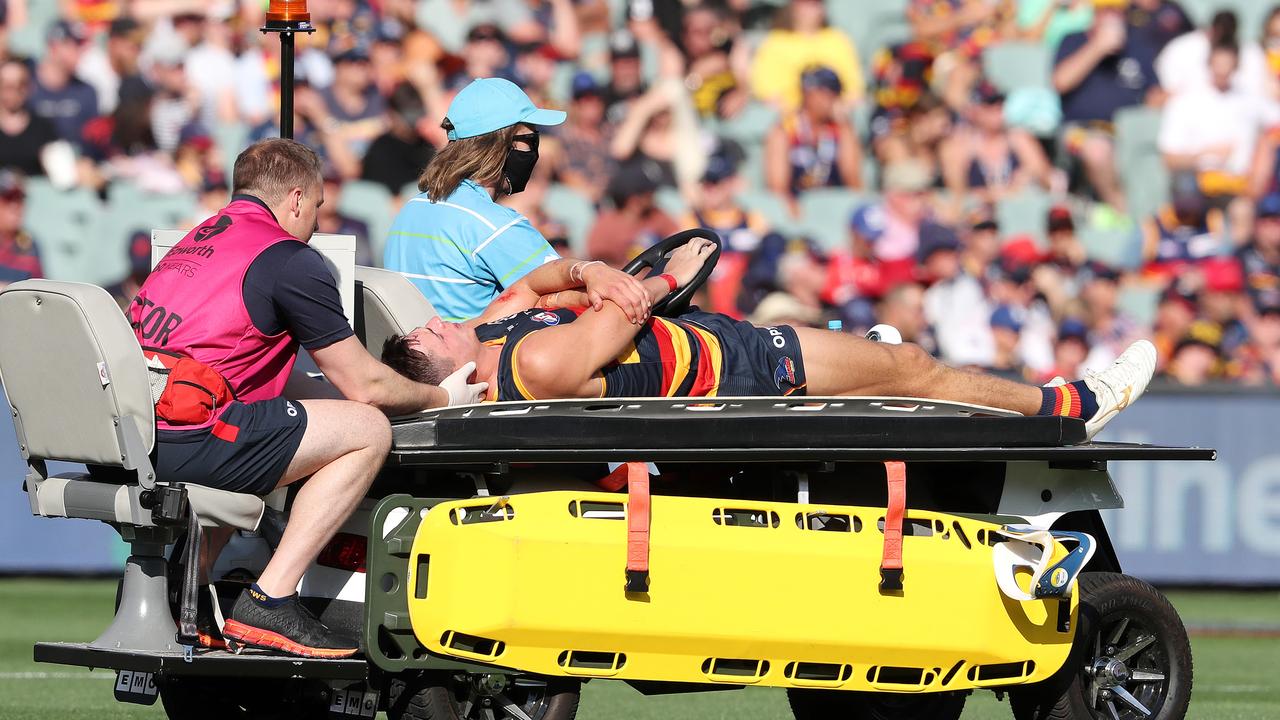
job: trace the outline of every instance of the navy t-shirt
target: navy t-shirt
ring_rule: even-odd
[[[83,132],[84,125],[98,115],[98,103],[97,94],[93,87],[80,80],[73,78],[67,86],[56,91],[45,88],[34,78],[30,101],[30,106],[33,113],[49,120],[54,126],[59,138],[69,141],[77,147],[82,147],[84,143]]]
[[[1119,53],[1103,59],[1084,79],[1077,87],[1061,96],[1063,122],[1112,121],[1115,111],[1127,107],[1139,105],[1145,102],[1147,91],[1158,85],[1154,64],[1157,52],[1144,37],[1129,27],[1125,46]],[[1059,45],[1055,59],[1055,66],[1081,49],[1088,41],[1087,33],[1075,33],[1065,37]]]
[[[255,327],[264,334],[274,335],[286,330],[307,350],[316,350],[355,334],[343,313],[339,291],[319,252],[310,246],[292,242],[280,242],[266,249],[251,263],[243,281],[242,292],[246,308]],[[234,198],[260,202],[254,197],[239,195]]]

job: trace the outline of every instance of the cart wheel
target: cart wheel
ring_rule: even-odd
[[[328,717],[328,704],[325,700],[323,683],[310,683],[287,680],[252,680],[244,678],[168,677],[160,683],[159,692],[161,702],[168,718],[175,720],[320,720]]]
[[[926,717],[932,720],[957,720],[961,715],[967,696],[961,692],[950,692],[918,694],[885,693],[797,689],[786,691],[795,720],[913,720]]]
[[[513,676],[500,673],[469,674],[459,673],[423,672],[402,674],[391,679],[388,694],[387,717],[391,720],[469,720],[482,718],[486,720],[571,720],[575,717],[579,701],[580,683],[568,679]]]
[[[1192,657],[1186,631],[1176,611],[1159,591],[1141,580],[1118,573],[1094,572],[1080,575],[1079,586],[1081,597],[1075,644],[1066,665],[1050,679],[1033,686],[1009,691],[1011,704],[1016,720],[1065,720],[1072,717],[1084,720],[1179,720],[1186,715],[1192,687]]]

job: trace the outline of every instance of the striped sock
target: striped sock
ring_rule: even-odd
[[[1054,387],[1042,387],[1043,400],[1038,415],[1072,417],[1086,419],[1091,419],[1098,409],[1098,404],[1093,392],[1089,390],[1083,381],[1077,381],[1063,385]]]

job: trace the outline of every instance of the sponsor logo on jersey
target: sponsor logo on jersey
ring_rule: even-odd
[[[532,315],[530,319],[536,322],[540,322],[546,325],[551,326],[559,324],[560,320],[559,316],[552,312],[544,311],[536,314]]]

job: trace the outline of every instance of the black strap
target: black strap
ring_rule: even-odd
[[[202,529],[194,507],[188,502],[188,530],[184,553],[186,566],[183,575],[183,582],[180,599],[180,607],[179,630],[177,638],[178,643],[184,645],[195,645],[198,641],[197,616],[197,597],[200,560],[199,554],[201,543]]]

